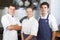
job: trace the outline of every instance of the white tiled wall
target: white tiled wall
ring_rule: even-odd
[[[56,18],[58,25],[60,24],[60,0],[51,0],[51,12]]]

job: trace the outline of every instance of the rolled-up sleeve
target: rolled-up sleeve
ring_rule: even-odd
[[[4,29],[7,29],[5,28],[11,24],[9,23],[7,18],[6,17],[2,17],[1,19],[1,23],[2,23]]]
[[[50,18],[51,22],[51,25],[52,31],[57,31],[58,29],[57,23],[55,17],[53,15],[51,19]]]
[[[38,28],[38,22],[35,20],[32,25],[31,28],[31,35],[37,36]]]

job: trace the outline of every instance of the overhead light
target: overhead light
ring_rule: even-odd
[[[33,2],[33,3],[32,7],[33,5],[33,9],[37,9],[38,5],[38,2]]]
[[[25,6],[29,6],[30,4],[31,3],[27,0],[25,2]]]
[[[23,1],[22,0],[18,0],[18,2],[19,6],[23,6]]]
[[[38,5],[38,2],[34,2],[33,5],[36,6]]]

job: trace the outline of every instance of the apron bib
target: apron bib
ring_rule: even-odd
[[[52,35],[52,31],[49,25],[49,19],[48,21],[49,13],[46,19],[41,19],[40,17],[39,21],[39,25],[38,36],[38,40],[51,40],[51,35],[52,37],[51,33]]]

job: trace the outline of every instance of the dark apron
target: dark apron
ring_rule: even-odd
[[[37,36],[33,36],[31,40],[37,40],[36,37]],[[25,40],[25,38],[26,38],[30,35],[24,34],[24,39]]]
[[[52,31],[49,25],[49,19],[48,21],[49,13],[46,19],[41,19],[40,17],[39,22],[39,26],[38,35],[37,39],[38,37],[38,40],[51,40],[52,32]]]

